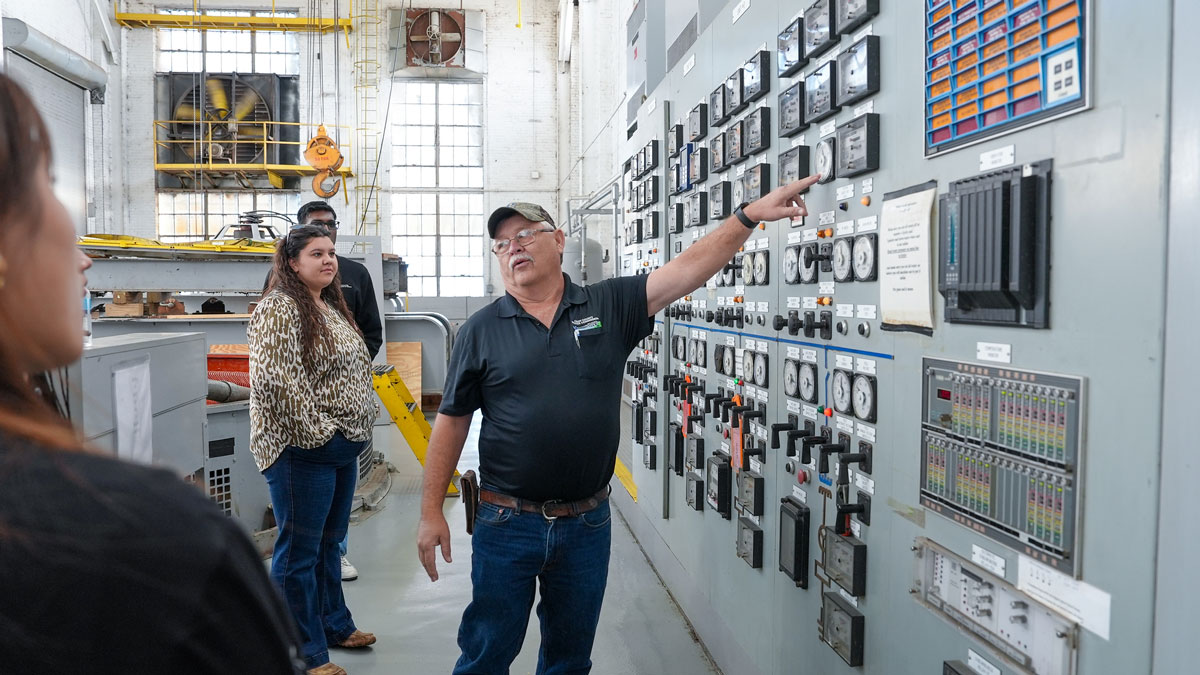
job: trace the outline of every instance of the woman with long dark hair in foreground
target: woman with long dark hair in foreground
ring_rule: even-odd
[[[76,247],[74,226],[51,188],[49,135],[29,97],[8,77],[0,73],[0,182],[7,196],[0,203],[0,673],[302,673],[293,626],[249,538],[197,489],[167,471],[122,462],[85,447],[73,429],[38,395],[31,381],[40,373],[68,365],[80,357],[82,349],[82,299],[89,262]]]

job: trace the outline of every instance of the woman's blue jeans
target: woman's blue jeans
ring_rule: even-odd
[[[282,592],[301,634],[307,667],[312,668],[329,662],[328,645],[343,642],[356,628],[342,592],[339,544],[346,536],[356,481],[358,455],[366,443],[349,441],[339,432],[324,445],[312,450],[289,446],[265,472],[278,530],[271,566],[271,576]]]
[[[541,583],[541,599],[537,608],[542,633],[536,675],[560,675],[588,673],[592,667],[590,657],[607,581],[611,539],[610,506],[608,501],[579,516],[548,520],[538,513],[521,512],[487,503],[479,503],[472,540],[472,601],[464,612],[457,639],[462,653],[453,671],[455,675],[508,673],[510,664],[520,652],[535,594],[535,583]]]

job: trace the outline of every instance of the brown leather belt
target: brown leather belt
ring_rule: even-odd
[[[524,500],[511,496],[483,489],[479,489],[479,497],[481,501],[526,512],[538,513],[548,520],[552,520],[561,517],[575,517],[594,509],[607,500],[610,492],[610,487],[606,487],[590,497],[574,501],[566,502],[555,500],[543,502],[536,502]]]

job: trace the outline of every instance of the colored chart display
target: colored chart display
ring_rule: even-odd
[[[1088,0],[927,0],[925,105],[926,147],[927,156],[972,143],[1087,107],[1089,98],[1086,56]]]

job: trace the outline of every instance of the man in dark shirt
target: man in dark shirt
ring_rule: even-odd
[[[362,333],[370,356],[373,360],[382,346],[382,326],[372,280],[366,267],[357,261],[338,255],[337,259],[342,291],[349,310]],[[310,225],[320,225],[328,229],[335,244],[339,225],[334,209],[325,201],[310,201],[299,208],[297,215],[297,226]],[[339,546],[341,554],[342,579],[347,582],[358,578],[358,571],[347,558],[347,539],[343,539]],[[266,281],[270,282],[270,272]]]
[[[799,194],[818,179],[814,175],[778,189],[754,203],[742,204],[727,220],[672,261],[648,275],[611,279],[585,288],[573,284],[560,268],[566,237],[541,206],[518,202],[496,210],[487,221],[507,294],[474,315],[461,328],[454,345],[443,398],[428,447],[417,554],[431,579],[437,581],[436,548],[441,545],[444,561],[451,562],[449,529],[442,511],[445,491],[462,451],[475,409],[484,411],[479,441],[481,490],[472,543],[472,601],[464,613],[457,640],[462,651],[454,674],[506,672],[521,647],[538,580],[541,584],[539,673],[586,673],[607,579],[610,538],[608,487],[613,472],[619,436],[619,399],[624,361],[637,342],[651,332],[654,314],[712,277],[730,259],[759,223],[807,215]]]

